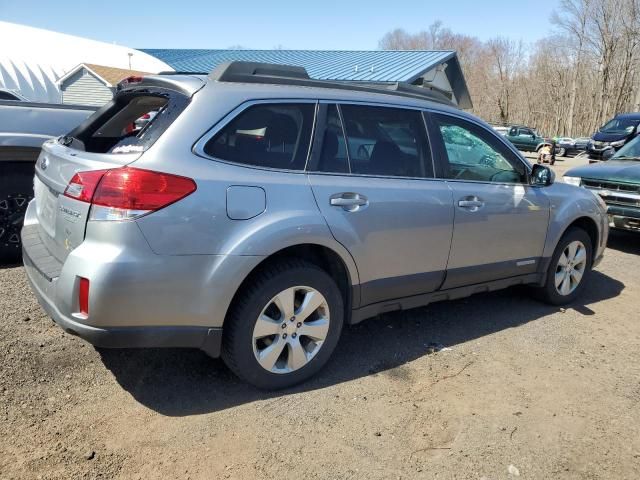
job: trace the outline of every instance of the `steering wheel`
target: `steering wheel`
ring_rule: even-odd
[[[481,158],[479,162],[480,165],[488,166],[490,167],[494,167],[495,169],[495,164],[496,162],[495,157],[489,154],[484,154]]]
[[[464,174],[468,171],[468,169],[463,167],[458,172],[454,177],[454,179],[462,179]]]

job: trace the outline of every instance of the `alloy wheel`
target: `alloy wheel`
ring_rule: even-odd
[[[26,196],[20,194],[16,195],[8,195],[4,198],[0,199],[0,245],[9,246],[15,246],[17,249],[20,245],[20,231],[22,227],[24,216],[29,200]]]
[[[577,288],[581,281],[585,272],[587,264],[587,251],[585,246],[580,240],[574,240],[567,245],[564,249],[558,260],[555,273],[555,286],[556,290],[560,295],[565,296],[569,295]]]
[[[297,286],[283,290],[270,300],[264,308],[255,323],[252,339],[254,355],[259,364],[266,370],[272,373],[281,374],[290,373],[307,365],[319,352],[329,332],[330,316],[328,303],[324,296],[314,288],[305,286]]]

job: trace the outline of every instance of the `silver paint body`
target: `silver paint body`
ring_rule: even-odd
[[[594,257],[601,257],[608,233],[605,211],[591,192],[560,183],[545,187],[431,179],[390,178],[375,176],[284,171],[244,166],[206,157],[201,148],[204,142],[239,112],[256,101],[358,102],[435,111],[461,117],[479,124],[506,145],[530,168],[527,162],[489,126],[464,112],[428,101],[384,94],[290,86],[225,83],[174,75],[169,81],[188,83],[193,93],[192,101],[165,133],[143,154],[109,155],[78,152],[51,141],[45,143],[35,172],[42,191],[29,206],[24,225],[37,227],[45,247],[61,264],[60,274],[49,282],[27,261],[27,272],[36,291],[53,316],[92,327],[177,326],[222,327],[230,302],[243,281],[262,261],[286,247],[309,244],[325,247],[338,254],[347,270],[354,293],[364,285],[388,285],[411,296],[464,285],[464,269],[501,262],[517,265],[523,274],[539,271],[542,261],[549,258],[562,234],[574,220],[586,216],[598,226],[599,238]],[[88,205],[60,195],[75,171],[128,165],[191,177],[198,183],[195,193],[163,209],[133,221],[87,221]],[[351,212],[330,204],[329,197],[339,192],[356,192],[367,197],[368,204]],[[90,278],[90,316],[84,320],[77,313],[78,277]],[[482,196],[486,207],[474,213],[457,206],[458,199],[470,195]],[[380,300],[380,293],[354,295],[354,310]],[[416,278],[420,279],[413,291],[401,282]],[[446,279],[448,270],[462,272],[454,282]],[[45,157],[50,165],[43,171],[39,165]]]

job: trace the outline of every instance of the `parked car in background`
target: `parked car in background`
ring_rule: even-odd
[[[605,124],[593,135],[591,140],[588,145],[587,149],[590,161],[601,161],[606,160],[605,150],[611,147],[617,151],[639,134],[638,127],[640,123],[640,113],[631,113],[619,114]]]
[[[63,138],[46,141],[36,167],[34,200],[29,204],[22,232],[25,270],[42,307],[66,331],[103,347],[194,347],[223,358],[233,372],[261,388],[284,388],[311,377],[327,362],[337,344],[343,326],[386,312],[521,284],[531,284],[545,301],[558,306],[575,300],[604,251],[609,230],[604,205],[588,191],[555,181],[549,167],[529,164],[515,148],[483,121],[458,109],[445,97],[414,86],[370,87],[311,80],[303,68],[232,61],[205,75],[152,76],[118,91],[113,101]],[[133,134],[125,133],[128,123],[151,110],[159,111],[151,124]]]
[[[87,118],[96,108],[88,107],[35,103],[12,100],[0,100],[0,264],[19,261],[21,254],[20,230],[28,202],[33,196],[33,180],[34,166],[43,142],[51,138],[68,132]]]
[[[559,137],[556,142],[556,155],[563,157],[574,155],[579,151],[576,145],[576,141],[569,137]]]
[[[516,125],[510,127],[505,137],[518,149],[522,151],[536,152],[544,145],[549,144],[549,142],[542,137],[533,129],[529,127]]]
[[[617,152],[608,161],[576,168],[569,170],[563,178],[565,182],[591,190],[602,198],[606,204],[611,227],[633,231],[640,233],[640,137],[636,137]]]
[[[590,142],[591,138],[589,137],[579,137],[574,140],[575,144],[575,148],[577,152],[581,152],[587,150],[588,143]]]
[[[498,133],[504,136],[506,136],[507,135],[509,131],[509,127],[505,126],[496,125],[492,125],[492,128]]]

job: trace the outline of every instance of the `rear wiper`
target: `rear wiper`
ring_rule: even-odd
[[[68,146],[72,144],[74,140],[73,136],[65,135],[59,138],[59,143],[65,146]]]

